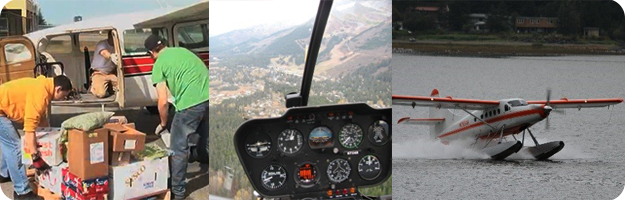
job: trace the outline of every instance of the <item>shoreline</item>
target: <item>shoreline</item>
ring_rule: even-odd
[[[540,44],[517,42],[486,42],[464,41],[448,41],[420,40],[412,42],[401,40],[393,40],[392,44],[393,48],[393,53],[414,53],[428,55],[443,55],[466,56],[554,56],[577,55],[625,55],[625,48],[614,45],[590,44]]]

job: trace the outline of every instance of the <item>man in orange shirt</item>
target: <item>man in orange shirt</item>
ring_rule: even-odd
[[[71,81],[65,76],[60,75],[53,78],[46,78],[42,76],[35,78],[24,78],[4,83],[0,85],[0,146],[2,153],[0,171],[0,176],[11,178],[14,185],[14,199],[39,199],[32,191],[29,185],[29,181],[26,175],[26,171],[21,159],[22,157],[20,147],[20,137],[12,122],[24,123],[25,141],[26,152],[32,154],[36,157],[39,153],[36,147],[37,143],[35,133],[35,129],[39,126],[49,126],[45,117],[49,104],[51,100],[60,100],[65,99],[72,89]]]

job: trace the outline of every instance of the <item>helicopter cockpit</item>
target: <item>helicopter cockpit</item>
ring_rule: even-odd
[[[288,109],[281,117],[267,118],[258,118],[245,121],[235,132],[234,143],[237,155],[255,191],[265,198],[292,199],[390,199],[390,195],[379,197],[369,197],[359,192],[359,187],[375,186],[389,179],[392,173],[392,128],[391,124],[392,116],[392,108],[374,108],[365,103],[356,103],[310,106],[308,104],[315,69],[324,33],[333,4],[333,0],[321,0],[313,28],[309,46],[306,56],[304,72],[300,92],[286,94],[285,103]]]

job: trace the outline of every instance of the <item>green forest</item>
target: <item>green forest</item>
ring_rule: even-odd
[[[394,37],[406,34],[400,31],[398,22],[402,22],[405,30],[418,33],[444,34],[457,33],[468,33],[472,26],[469,15],[475,13],[479,13],[488,15],[486,26],[491,34],[510,34],[515,32],[514,23],[517,17],[546,17],[557,18],[557,33],[565,36],[576,37],[583,36],[583,27],[599,27],[600,35],[612,40],[625,41],[625,24],[623,10],[616,2],[607,0],[593,1],[570,0],[562,1],[503,1],[393,1],[393,7]],[[417,7],[432,7],[439,8],[437,12],[424,12],[414,8]]]

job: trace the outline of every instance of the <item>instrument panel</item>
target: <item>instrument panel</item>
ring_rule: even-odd
[[[391,158],[392,154],[391,141],[392,134],[390,122],[392,113],[391,108],[375,109],[363,103],[291,108],[282,117],[274,118],[248,120],[239,127],[234,136],[234,143],[237,154],[249,179],[256,191],[266,197],[281,197],[300,198],[307,197],[338,198],[355,197],[359,195],[357,188],[363,186],[373,186],[384,182],[391,174]]]

